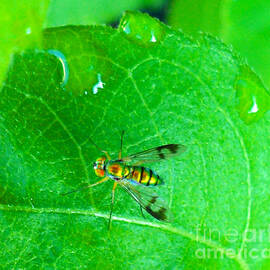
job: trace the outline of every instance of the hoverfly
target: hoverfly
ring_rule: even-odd
[[[112,190],[111,205],[108,228],[110,229],[113,209],[115,196],[115,190],[118,185],[122,187],[139,205],[143,215],[142,208],[155,218],[162,221],[168,221],[168,210],[159,196],[147,187],[151,187],[163,184],[163,180],[153,171],[149,168],[140,165],[144,163],[156,162],[161,161],[180,154],[186,150],[186,146],[179,144],[169,144],[156,147],[140,152],[124,157],[122,157],[122,149],[124,132],[121,133],[121,140],[120,149],[117,160],[112,160],[108,153],[108,152],[102,150],[90,139],[97,149],[104,153],[104,154],[93,163],[93,168],[97,176],[102,178],[101,180],[95,183],[73,191],[63,194],[65,195],[98,185],[111,179],[114,181]]]

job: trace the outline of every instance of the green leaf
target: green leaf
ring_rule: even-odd
[[[228,44],[232,45],[247,59],[249,63],[261,76],[269,89],[270,86],[270,74],[269,70],[270,58],[270,44],[269,40],[270,30],[269,16],[270,12],[270,2],[267,0],[239,0],[235,1],[219,0],[205,0],[201,1],[185,0],[179,1],[173,0],[170,5],[168,18],[168,22],[173,26],[182,28],[186,32],[194,34],[198,31],[208,32],[218,36]]]
[[[43,20],[46,14],[48,0],[40,1],[27,0],[13,1],[2,0],[0,4],[0,23],[1,27],[0,36],[1,43],[0,44],[0,84],[1,84],[5,76],[9,62],[13,53],[17,51],[21,50],[25,48],[34,47],[38,46],[40,43],[42,27]]]
[[[110,23],[115,21],[119,19],[122,14],[125,10],[136,10],[145,8],[149,8],[155,10],[159,10],[164,3],[164,0],[134,0],[130,1],[122,0],[116,0],[112,1],[108,0],[75,1],[71,0],[67,0],[63,1],[59,0],[51,0],[46,25],[48,27],[53,27],[66,25],[70,24],[81,25],[93,24]]]
[[[263,101],[268,95],[257,77],[238,55],[218,40],[202,33],[196,41],[146,15],[138,13],[125,13],[118,29],[102,26],[73,26],[48,29],[44,33],[43,50],[28,50],[16,55],[1,93],[0,105],[1,219],[1,239],[4,246],[0,253],[2,268],[118,269],[267,269],[268,262],[262,254],[269,245],[268,234],[270,218],[269,211],[269,155],[267,150],[270,138],[266,136],[269,126],[269,105]],[[181,157],[149,166],[164,179],[165,185],[154,189],[167,203],[174,217],[171,223],[158,222],[146,213],[146,219],[141,217],[138,205],[120,187],[116,191],[116,202],[114,208],[112,231],[107,231],[111,195],[112,181],[100,185],[86,191],[63,196],[59,195],[97,181],[92,168],[93,161],[101,154],[90,140],[116,158],[119,150],[121,129],[125,131],[123,154],[136,152],[166,143],[182,143],[188,148]],[[254,95],[257,109],[251,111],[247,104],[254,106]],[[252,255],[254,250],[258,256],[254,262]]]

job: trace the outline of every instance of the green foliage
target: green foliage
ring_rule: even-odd
[[[269,248],[268,226],[270,222],[269,205],[269,177],[270,173],[268,148],[270,137],[266,136],[269,126],[268,104],[262,100],[269,97],[260,81],[242,59],[220,41],[203,33],[194,40],[148,16],[137,13],[125,13],[118,30],[105,26],[71,26],[48,29],[44,32],[43,50],[29,50],[16,54],[4,85],[0,93],[0,156],[1,240],[3,247],[0,251],[1,264],[2,268],[111,269],[261,269],[269,264],[260,257],[255,261],[244,253],[256,248],[260,255],[264,248]],[[64,196],[60,194],[96,181],[91,164],[100,153],[91,142],[89,138],[116,158],[119,147],[121,130],[125,130],[124,153],[130,153],[167,143],[180,143],[187,146],[187,150],[182,156],[169,161],[151,166],[167,183],[156,190],[168,203],[174,218],[171,224],[158,222],[148,215],[144,220],[135,202],[121,188],[116,191],[116,202],[111,232],[107,231],[108,216],[112,183],[108,182],[87,191]],[[195,252],[203,249],[225,252],[224,258],[199,259]],[[261,240],[243,237],[251,230],[263,231]],[[238,233],[232,240],[228,236],[232,230]],[[257,109],[253,111],[255,98]],[[147,28],[140,27],[142,21]]]
[[[270,42],[269,38],[270,34],[270,25],[269,21],[270,7],[270,2],[267,0],[236,0],[238,1],[216,0],[173,0],[171,3],[168,21],[173,26],[182,28],[185,31],[194,34],[199,30],[211,33],[218,36],[228,44],[232,44],[242,55],[246,57],[249,63],[262,77],[267,86],[270,87],[270,72],[269,68],[270,62]]]
[[[110,23],[120,18],[122,13],[126,10],[133,10],[145,8],[150,8],[154,10],[160,9],[164,1],[165,0],[134,0],[130,1],[122,0],[100,0],[82,1],[64,0],[66,1],[58,0],[51,0],[47,18],[46,26],[48,27],[63,26],[61,25],[74,24],[78,25],[85,24],[93,24]]]

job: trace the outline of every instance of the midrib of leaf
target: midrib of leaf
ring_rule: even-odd
[[[189,232],[182,228],[178,227],[174,227],[170,225],[161,224],[140,220],[122,217],[117,216],[113,215],[112,220],[143,226],[154,228],[167,232],[181,236],[200,243],[210,247],[216,250],[221,250],[226,256],[226,251],[227,249],[218,243],[212,240],[207,239],[198,235],[193,235],[195,234]],[[20,212],[38,214],[62,214],[69,215],[71,214],[76,215],[93,216],[98,218],[109,219],[109,215],[102,213],[93,211],[77,209],[48,208],[38,208],[22,206],[12,206],[0,204],[0,210],[4,211],[15,212]],[[249,268],[245,261],[240,257],[242,256],[235,256],[227,257],[234,260],[240,265],[243,270],[248,270]]]

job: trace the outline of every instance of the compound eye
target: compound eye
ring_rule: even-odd
[[[95,161],[93,164],[93,168],[96,169],[97,169],[97,163]]]

